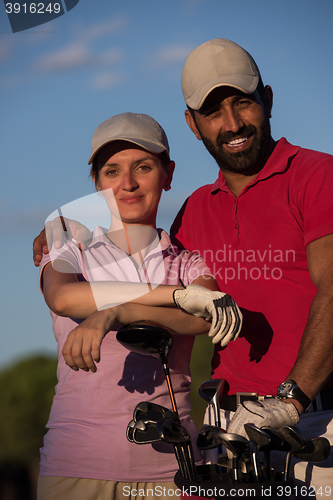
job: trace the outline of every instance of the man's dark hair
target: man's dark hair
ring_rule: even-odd
[[[262,102],[265,107],[265,87],[262,80],[261,75],[259,78],[259,81],[256,89],[258,92]],[[195,110],[194,110],[187,105],[188,110],[190,111],[191,115],[195,122]]]

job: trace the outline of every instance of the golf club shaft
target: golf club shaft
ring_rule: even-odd
[[[178,412],[176,403],[174,393],[172,386],[169,370],[168,366],[164,363],[163,366],[163,368],[167,383],[171,401],[173,411],[178,415]]]

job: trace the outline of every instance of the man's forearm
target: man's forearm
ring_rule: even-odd
[[[308,321],[304,332],[297,359],[293,368],[287,378],[295,381],[303,392],[312,400],[321,389],[333,370],[333,298],[327,290],[325,291],[318,291],[313,301],[310,309]]]

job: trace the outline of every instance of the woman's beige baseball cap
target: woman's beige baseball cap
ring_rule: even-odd
[[[97,127],[92,138],[92,153],[88,162],[89,166],[93,161],[95,156],[102,147],[111,142],[119,140],[127,141],[136,144],[153,153],[159,154],[165,151],[170,159],[170,151],[167,137],[163,129],[158,122],[148,115],[144,114],[139,114],[127,112],[113,116]]]

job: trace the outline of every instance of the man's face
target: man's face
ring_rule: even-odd
[[[215,159],[222,171],[243,174],[252,174],[255,169],[260,170],[267,158],[267,153],[271,140],[271,133],[269,119],[269,110],[263,104],[257,91],[252,95],[248,95],[230,87],[220,87],[210,93],[199,112],[195,112],[195,125],[200,137],[208,151]]]

